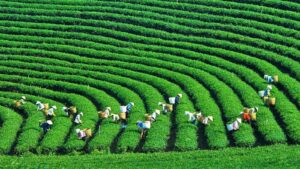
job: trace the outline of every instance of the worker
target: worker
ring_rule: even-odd
[[[242,122],[241,118],[237,118],[233,123],[229,124],[227,124],[227,130],[230,131],[235,131],[239,129],[239,126]]]
[[[69,108],[65,106],[63,106],[62,110],[65,112],[68,117],[72,116],[71,115],[71,111],[70,108]]]
[[[77,135],[78,139],[82,140],[86,141],[85,140],[87,136],[85,131],[83,130],[77,129],[75,130]]]
[[[202,119],[202,124],[207,125],[211,124],[209,123],[213,121],[213,116],[206,116],[208,117],[204,117],[203,121]]]
[[[181,97],[182,99],[182,94],[178,94],[175,98],[175,104],[179,104]]]
[[[40,126],[43,130],[44,133],[46,133],[50,130],[52,125],[53,125],[53,122],[51,120],[47,120],[47,121],[41,123],[40,121]]]
[[[131,110],[134,106],[135,104],[132,102],[131,102],[127,104],[126,107],[126,113],[125,111],[126,115],[126,119],[130,117],[129,116]]]
[[[81,117],[83,116],[83,112],[78,113],[75,117],[74,121],[75,125],[83,124],[82,123]]]
[[[38,109],[40,111],[45,109],[45,105],[43,104],[39,101],[36,102],[37,107],[37,111]]]
[[[195,114],[197,121],[201,122],[203,125],[209,125],[211,121],[212,123],[213,120],[213,116],[209,116],[205,117],[204,114],[203,116],[201,112]]]
[[[52,106],[47,112],[47,118],[51,119],[52,118],[55,116],[56,116],[54,111],[58,109],[57,108],[56,106]]]
[[[105,119],[109,117],[110,115],[111,107],[105,107],[107,108],[103,111],[99,111],[98,113],[98,116],[103,119]]]
[[[140,133],[140,138],[142,139],[145,135],[147,131],[151,128],[151,122],[149,121],[141,122],[143,121],[137,121],[136,125],[138,126]]]
[[[249,111],[251,119],[252,121],[256,121],[256,114],[258,111],[258,107],[253,107],[255,108],[250,108],[250,113]]]
[[[26,103],[26,101],[25,103],[26,97],[24,96],[22,96],[20,100],[16,100],[12,101],[14,102],[16,107],[20,107],[22,105]]]
[[[160,115],[160,110],[158,110],[156,109],[151,115],[151,122],[157,121],[156,120],[157,116]]]
[[[159,102],[158,105],[161,106],[162,106],[163,115],[164,114],[166,114],[173,111],[173,105],[164,103],[163,102]]]
[[[118,114],[111,114],[110,117],[112,117],[112,121],[117,123],[118,121],[119,123],[120,117]]]
[[[26,101],[26,97],[24,96],[23,95],[19,101],[21,104],[25,104],[26,103],[25,99]]]
[[[269,83],[273,83],[274,81],[273,77],[268,75],[264,75],[264,79]]]
[[[264,91],[264,96],[270,96],[271,95],[270,91],[272,90],[272,85],[268,85],[266,89]]]
[[[244,108],[243,112],[239,113],[242,115],[243,119],[244,120],[248,122],[250,122],[251,118],[250,113],[249,114],[250,109],[246,108]]]
[[[195,125],[197,125],[197,118],[196,113],[188,112],[190,111],[185,111],[185,115],[188,116],[188,122],[190,122]]]

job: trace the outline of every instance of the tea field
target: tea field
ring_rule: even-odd
[[[300,1],[292,0],[117,0],[0,0],[0,167],[37,168],[35,163],[39,162],[41,168],[194,168],[264,167],[281,168],[297,167],[299,163],[300,119]],[[162,107],[156,103],[165,102],[180,92],[183,96],[171,113],[159,115],[142,140],[135,122],[145,119],[144,114],[149,114]],[[118,114],[120,105],[125,105],[130,102],[135,103],[128,119],[128,126],[124,129],[110,119],[99,119],[97,112],[111,106],[112,112]],[[240,123],[239,130],[228,132],[226,125],[235,121],[244,107],[259,107],[256,122]],[[45,134],[38,123],[47,119],[35,105],[37,101],[57,106],[51,129]],[[279,81],[272,84],[271,96],[277,99],[275,106],[267,106],[257,93],[265,89],[269,83],[263,78],[265,74],[279,76]],[[208,125],[195,125],[188,121],[185,111],[201,111],[204,116],[213,116],[213,121]],[[84,112],[81,125],[75,126],[73,122],[62,109],[63,106],[76,106],[79,112]],[[76,128],[91,128],[93,135],[84,141],[77,138]],[[14,101],[26,95],[26,104],[16,107]]]

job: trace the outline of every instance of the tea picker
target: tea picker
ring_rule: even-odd
[[[83,112],[81,112],[77,114],[74,120],[75,125],[83,124],[82,123],[81,117],[83,116]]]
[[[129,115],[131,110],[134,106],[134,104],[135,103],[131,102],[127,104],[126,107],[126,118],[129,118]]]
[[[20,106],[25,104],[26,103],[25,99],[26,101],[26,97],[24,96],[22,96],[20,100],[14,100],[15,105],[16,107],[20,107]]]
[[[175,98],[175,104],[179,104],[181,97],[182,99],[182,94],[178,94]]]
[[[137,125],[140,132],[140,138],[142,139],[145,135],[147,131],[151,128],[151,122],[149,121],[141,122],[143,121],[137,121],[136,125]]]
[[[53,125],[53,122],[50,120],[46,120],[48,121],[42,122],[40,120],[40,124],[39,124],[41,128],[42,128],[44,133],[46,133],[50,130],[52,125]]]
[[[52,106],[48,111],[47,109],[47,115],[46,113],[47,118],[51,119],[52,118],[55,116],[56,116],[54,111],[58,109],[57,108],[56,106]]]
[[[269,83],[277,82],[275,83],[277,83],[279,79],[278,80],[278,75],[274,75],[273,77],[268,75],[264,75],[264,79]]]
[[[106,107],[104,111],[99,111],[98,114],[99,118],[103,119],[107,119],[110,115],[111,107]]]

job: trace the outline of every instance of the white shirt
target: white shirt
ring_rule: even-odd
[[[157,115],[156,112],[153,112],[151,115],[152,120],[153,119],[156,119]]]
[[[149,121],[145,121],[144,123],[147,129],[150,129],[151,127],[151,122]]]
[[[110,113],[109,110],[106,109],[104,112],[105,114],[105,118],[109,118],[108,117]]]
[[[54,109],[52,108],[51,107],[48,111],[48,115],[51,116],[55,115],[54,114]]]
[[[41,104],[36,105],[38,106],[38,110],[43,110],[45,108],[44,104],[41,103]]]
[[[81,123],[81,115],[79,114],[77,115],[76,116],[74,122],[78,124]]]

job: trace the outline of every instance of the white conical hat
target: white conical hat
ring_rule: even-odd
[[[180,93],[177,95],[181,98],[182,98],[182,94]]]
[[[107,108],[110,112],[111,111],[111,107],[106,107],[106,110]]]
[[[47,122],[50,126],[51,125],[54,123],[50,120],[47,120]]]
[[[39,101],[37,101],[36,104],[41,104],[41,102]]]
[[[160,114],[160,110],[156,109],[155,112],[155,113]]]
[[[80,112],[80,115],[83,116],[83,112]]]
[[[213,121],[213,116],[208,116],[208,119],[212,121]]]
[[[134,102],[130,102],[130,103],[133,107],[135,105]]]
[[[77,134],[80,132],[80,129],[77,129],[75,130]]]
[[[161,106],[163,103],[162,102],[158,102],[158,106]]]
[[[24,96],[20,97],[24,100],[26,100],[26,97]]]
[[[270,90],[272,90],[272,85],[268,85],[267,88]]]
[[[268,76],[269,75],[264,75],[264,79],[266,79]]]
[[[256,112],[258,112],[259,108],[257,107],[255,107]]]
[[[51,107],[54,109],[58,109],[57,108],[55,105]]]

